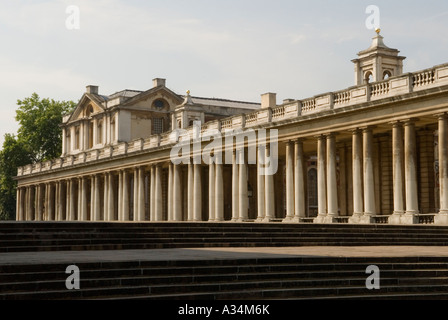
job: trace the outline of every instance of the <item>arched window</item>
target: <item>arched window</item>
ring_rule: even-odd
[[[373,80],[373,76],[372,71],[371,73],[370,71],[366,73],[365,76],[365,83],[367,84],[372,82]]]
[[[389,70],[385,70],[387,71],[384,71],[383,76],[383,80],[386,80],[392,76],[391,72]]]

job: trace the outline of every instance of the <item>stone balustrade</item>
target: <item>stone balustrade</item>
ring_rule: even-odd
[[[302,100],[289,101],[277,107],[261,109],[252,113],[238,115],[223,119],[209,122],[202,125],[201,132],[205,132],[210,129],[216,129],[223,132],[277,122],[289,119],[294,119],[330,110],[352,106],[358,104],[392,97],[442,86],[448,85],[448,63],[428,69],[414,73],[410,73],[369,84],[353,87],[343,90],[329,93]],[[171,137],[171,132],[161,133],[145,139],[139,139],[128,142],[119,142],[115,145],[87,151],[74,155],[64,156],[58,159],[19,167],[16,176],[24,176],[56,169],[73,165],[86,163],[112,157],[125,155],[169,145],[176,143]],[[187,128],[187,133],[180,137],[180,140],[192,136],[192,128]]]

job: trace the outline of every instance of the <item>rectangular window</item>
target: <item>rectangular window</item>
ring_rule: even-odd
[[[154,118],[153,121],[153,134],[159,134],[163,133],[163,118]]]

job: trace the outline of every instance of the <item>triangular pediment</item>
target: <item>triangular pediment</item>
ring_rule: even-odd
[[[80,100],[74,111],[72,113],[66,123],[72,122],[81,119],[90,117],[95,114],[104,113],[104,108],[101,104],[101,99],[89,93],[85,93]]]

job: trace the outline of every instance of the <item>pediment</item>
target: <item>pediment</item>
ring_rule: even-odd
[[[104,112],[104,108],[99,101],[96,101],[95,97],[90,94],[84,94],[73,112],[67,122],[67,123],[75,121],[80,119],[87,118],[91,117],[93,115]]]
[[[133,107],[141,109],[159,111],[174,111],[175,107],[183,101],[182,97],[165,87],[157,87],[144,92],[136,96],[125,102],[122,106],[131,108]],[[161,101],[164,102],[164,105],[158,103],[157,101]]]

